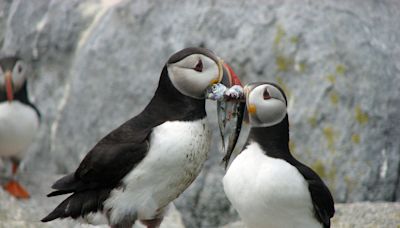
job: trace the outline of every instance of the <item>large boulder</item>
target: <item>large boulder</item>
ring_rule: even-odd
[[[291,148],[296,157],[316,170],[327,183],[337,202],[372,201],[396,201],[400,199],[400,144],[399,137],[400,79],[400,5],[396,0],[376,1],[342,1],[340,5],[335,1],[277,0],[268,2],[259,0],[186,1],[168,0],[164,1],[76,0],[15,0],[0,2],[0,40],[2,44],[2,54],[19,54],[32,63],[34,72],[30,80],[30,92],[42,113],[41,129],[23,164],[28,176],[38,173],[61,174],[73,171],[90,148],[103,136],[143,109],[154,92],[163,65],[171,53],[188,46],[204,46],[213,50],[233,66],[244,83],[255,81],[275,81],[284,88],[289,98],[289,115],[291,126]],[[215,104],[210,102],[207,107],[214,134],[214,140],[210,157],[200,177],[176,202],[188,227],[213,227],[236,220],[237,216],[224,196],[221,180],[225,171],[220,164],[219,142],[216,124]]]

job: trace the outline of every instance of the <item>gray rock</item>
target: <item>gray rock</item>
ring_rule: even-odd
[[[291,125],[291,147],[295,156],[318,172],[328,184],[337,202],[372,201],[398,201],[400,197],[400,143],[398,139],[400,119],[398,113],[400,105],[400,24],[400,4],[395,0],[342,1],[340,5],[335,1],[286,0],[282,1],[208,0],[184,2],[175,0],[153,1],[37,0],[28,1],[16,0],[0,2],[0,39],[3,53],[10,54],[18,53],[32,62],[35,73],[31,78],[30,92],[43,115],[41,129],[24,162],[24,169],[29,177],[38,173],[61,174],[73,171],[86,153],[100,138],[142,110],[155,90],[161,69],[170,54],[184,47],[202,45],[213,50],[231,64],[245,83],[253,81],[275,81],[283,86],[289,98],[289,113]],[[215,104],[208,103],[209,118],[214,130],[214,141],[210,157],[200,177],[176,202],[188,227],[214,227],[236,220],[237,216],[224,195],[220,181],[225,171],[219,163],[222,156],[219,152]]]
[[[369,202],[362,202],[364,203],[341,204],[336,204],[336,213],[334,217],[331,222],[332,224],[332,228],[355,228],[360,227],[377,228],[398,227],[400,223],[400,203],[387,203],[379,202],[375,203]],[[231,223],[223,226],[220,228],[244,228],[245,226],[242,222],[238,221],[238,222]]]

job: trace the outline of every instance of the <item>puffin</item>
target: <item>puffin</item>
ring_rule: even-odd
[[[246,143],[242,150],[231,163],[223,179],[223,186],[227,197],[240,216],[245,225],[250,228],[259,228],[264,227],[275,228],[290,227],[319,228],[330,228],[330,220],[335,212],[333,198],[328,188],[317,174],[310,168],[293,157],[289,148],[289,125],[287,109],[287,100],[284,92],[277,84],[259,82],[247,84],[244,88],[246,107],[244,120],[248,122],[250,129]]]
[[[0,58],[0,143],[0,157],[10,159],[12,164],[12,178],[2,187],[13,196],[19,199],[24,199],[29,198],[29,194],[27,190],[18,183],[15,177],[19,165],[21,160],[24,156],[27,149],[32,142],[36,134],[39,127],[40,117],[39,111],[35,105],[29,99],[27,87],[27,79],[30,73],[30,65],[17,56],[8,56]]]
[[[211,134],[207,121],[205,106],[208,88],[221,81],[223,76],[224,66],[223,61],[211,51],[205,48],[191,47],[177,52],[170,57],[163,68],[159,80],[158,86],[151,100],[141,113],[127,121],[100,140],[87,154],[74,172],[63,177],[54,183],[52,187],[54,191],[48,194],[49,197],[66,194],[71,194],[41,221],[46,222],[61,218],[70,218],[93,224],[107,224],[113,227],[132,227],[137,220],[149,228],[159,227],[170,203],[175,199],[195,180],[207,158],[210,147]]]

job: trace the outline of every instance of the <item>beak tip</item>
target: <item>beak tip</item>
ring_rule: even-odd
[[[224,63],[224,67],[226,68],[229,73],[229,80],[231,84],[231,86],[237,85],[242,86],[241,82],[239,78],[232,68],[226,63]]]

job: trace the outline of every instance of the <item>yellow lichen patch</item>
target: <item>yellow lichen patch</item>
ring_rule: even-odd
[[[300,63],[296,64],[296,67],[295,68],[298,72],[303,73],[305,72],[307,65],[306,67],[306,63],[302,62],[304,63]]]
[[[329,188],[330,189],[332,194],[334,195],[335,191],[334,193],[336,186],[335,187],[336,176],[337,170],[335,166],[332,166],[327,174],[326,178],[323,179],[327,180],[327,184]]]
[[[345,74],[347,69],[346,70],[346,66],[342,64],[338,64],[336,67],[336,73],[340,75],[344,75]]]
[[[329,95],[331,103],[336,106],[338,104],[339,100],[339,93],[338,95],[337,91],[333,90],[329,93],[331,94]]]
[[[327,146],[330,151],[331,149],[331,152],[333,152],[335,148],[334,149],[335,143],[335,138],[336,134],[333,129],[332,127],[326,127],[323,129],[323,133],[327,142]]]
[[[356,184],[349,176],[345,176],[344,179],[345,182],[349,193],[351,193],[354,189],[356,185]]]
[[[295,153],[296,151],[296,147],[295,143],[291,140],[289,140],[289,148],[292,153]]]
[[[326,177],[326,173],[324,164],[319,160],[316,160],[311,166],[311,167],[321,178],[325,178]]]
[[[367,113],[363,112],[360,106],[361,105],[357,105],[355,108],[355,119],[356,119],[358,123],[363,125],[367,123],[369,118]]]
[[[281,76],[277,75],[276,78],[276,80],[279,86],[280,84],[280,86],[284,85],[283,80]]]
[[[311,126],[311,127],[315,128],[317,125],[317,118],[315,114],[312,116],[308,117],[308,122]]]
[[[360,143],[360,135],[358,134],[352,134],[351,139],[353,143],[358,144]]]
[[[282,55],[277,55],[276,58],[276,66],[278,71],[284,71],[284,72],[289,70],[290,66],[293,64],[293,60],[290,59],[285,57]]]
[[[327,75],[327,79],[331,84],[335,84],[336,82],[336,78],[333,74],[329,74]]]
[[[304,149],[304,154],[305,154],[309,156],[313,155],[312,154],[311,149],[308,147],[306,147],[305,151]]]
[[[335,181],[336,177],[336,174],[337,170],[335,166],[332,166],[332,167],[328,173],[327,176],[328,180],[332,182]]]
[[[297,36],[291,36],[290,38],[290,42],[294,44],[297,44],[299,41],[299,37]]]
[[[282,88],[286,95],[288,100],[289,100],[291,96],[291,92],[283,81],[282,77],[280,76],[276,76],[276,80],[278,85]]]
[[[276,33],[274,41],[274,43],[276,46],[279,45],[282,39],[286,34],[286,33],[281,25],[277,25],[276,29]]]

